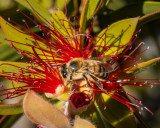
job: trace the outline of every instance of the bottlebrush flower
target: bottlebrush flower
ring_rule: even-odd
[[[119,21],[111,25],[104,30],[98,35],[94,37],[91,34],[91,28],[89,34],[80,33],[81,25],[79,29],[68,20],[61,10],[57,10],[53,12],[51,23],[48,22],[44,24],[38,19],[34,17],[38,22],[36,22],[31,18],[20,12],[24,15],[40,29],[43,35],[41,36],[31,31],[26,21],[23,20],[25,26],[18,26],[24,29],[27,33],[20,30],[7,22],[2,18],[0,20],[0,24],[10,43],[12,47],[29,60],[25,63],[13,62],[0,62],[0,67],[1,71],[0,76],[1,77],[8,79],[12,82],[12,88],[6,89],[1,85],[1,96],[7,96],[3,98],[6,99],[13,98],[25,94],[28,89],[34,90],[35,92],[40,93],[52,94],[58,97],[65,93],[67,94],[70,92],[74,94],[81,92],[91,95],[93,102],[95,99],[96,94],[100,95],[103,93],[116,100],[124,104],[131,109],[136,109],[136,107],[143,107],[149,111],[142,103],[135,98],[130,94],[123,90],[122,86],[140,86],[149,87],[154,84],[159,84],[159,82],[149,82],[152,81],[158,81],[155,79],[138,79],[129,75],[133,72],[141,68],[151,64],[156,61],[160,60],[160,57],[143,63],[138,63],[140,55],[146,51],[147,49],[137,55],[133,55],[136,51],[144,43],[141,43],[128,54],[127,53],[132,46],[138,34],[133,35],[139,18],[132,18]],[[60,68],[63,64],[67,63],[74,58],[81,58],[85,60],[95,58],[99,58],[98,61],[101,61],[101,58],[111,58],[106,60],[108,72],[108,78],[105,80],[99,80],[102,86],[98,85],[97,84],[96,80],[88,79],[92,87],[91,89],[84,79],[80,80],[73,80],[69,83],[73,86],[73,89],[68,86],[67,81],[61,77]],[[126,94],[138,102],[139,102],[139,106],[132,103],[126,98],[118,93],[120,92],[124,93]],[[17,25],[19,25],[13,21],[9,21]],[[79,81],[80,81],[80,84],[76,84],[74,83]],[[80,105],[76,103],[76,107]],[[40,17],[40,13],[38,16]]]

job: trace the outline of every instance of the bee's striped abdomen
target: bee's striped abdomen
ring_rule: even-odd
[[[93,75],[101,79],[107,79],[108,77],[108,73],[107,69],[103,66],[104,65],[95,61],[89,61],[89,65],[88,63],[89,66],[90,64],[89,69],[92,74]]]

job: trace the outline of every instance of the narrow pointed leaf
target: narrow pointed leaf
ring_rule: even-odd
[[[52,15],[51,21],[52,23],[51,27],[54,26],[55,28],[61,32],[64,37],[72,37],[72,32],[73,34],[72,27],[66,16],[62,11],[58,9],[59,10],[55,10]],[[52,29],[54,29],[53,27]]]
[[[79,29],[80,33],[83,33],[81,34],[85,33],[86,28],[87,26],[87,22],[93,18],[93,17],[98,11],[102,6],[103,5],[105,5],[107,1],[108,4],[108,0],[85,0],[84,3],[85,1],[84,7],[83,5],[82,9],[83,7],[80,19],[80,27]],[[82,43],[84,38],[85,37],[82,37]]]
[[[74,124],[73,128],[83,128],[81,127],[86,128],[96,128],[92,123],[87,120],[83,119],[81,119],[77,118],[74,123]]]
[[[91,0],[93,1],[89,0],[86,0],[84,5],[82,11],[80,19],[80,32],[83,33],[84,33],[86,26],[87,21],[93,18],[93,17],[98,11],[101,7],[101,6],[106,4],[107,1],[107,4],[109,0]]]
[[[0,55],[0,60],[7,61],[14,61],[21,58],[22,56],[23,55],[19,55],[15,49],[11,47],[10,46],[10,45],[3,43],[1,44],[0,45],[0,53],[1,57]]]
[[[125,48],[130,41],[135,31],[138,21],[139,18],[137,16],[136,18],[132,18],[126,19],[116,22],[112,24],[100,33],[94,41],[95,42],[99,52],[106,52],[103,54],[107,55],[120,54]],[[102,49],[101,46],[106,46],[106,49]]]
[[[5,39],[6,37],[3,31],[0,29],[0,44],[4,44],[4,43],[8,44],[8,43]]]
[[[12,49],[8,42],[6,39],[5,41],[6,37],[3,31],[0,29],[0,56],[1,54],[0,58],[1,62],[2,60],[5,61],[14,61],[20,58],[21,56],[22,55],[18,55],[16,50],[13,48]]]
[[[27,68],[25,67],[30,66],[28,64],[21,62],[8,62],[0,61],[0,75],[4,73],[2,72],[8,72],[17,73],[19,71],[18,67]]]
[[[134,114],[127,108],[129,107],[127,107],[121,103],[115,100],[104,94],[101,96],[103,96],[105,103],[105,104],[107,107],[105,110],[104,107],[102,99],[100,99],[100,101],[98,105],[96,103],[95,106],[101,114],[101,116],[104,122],[106,121],[106,123],[108,122],[113,126],[116,128],[128,128],[129,125],[130,127],[131,128],[136,128],[136,122],[134,116]]]
[[[160,10],[153,12],[145,15],[140,18],[138,23],[138,27],[140,27],[145,24],[149,22],[157,19],[160,18]]]
[[[51,104],[47,102],[39,96],[34,93],[34,92],[29,90],[25,96],[24,100],[23,105],[24,112],[29,119],[33,122],[37,124],[40,124],[47,127],[65,128],[68,128],[69,126],[69,119],[59,110],[55,107],[51,105]]]
[[[126,69],[125,70],[127,74],[128,74],[132,73],[140,69],[144,68],[153,64],[158,61],[160,61],[160,57],[156,58],[145,62],[140,63],[134,66],[130,67]]]
[[[25,55],[25,52],[29,54],[26,54],[31,57],[35,56],[35,54],[33,50],[32,46],[34,46],[35,50],[39,56],[41,58],[45,58],[46,60],[46,55],[49,59],[51,57],[52,59],[52,56],[50,52],[50,51],[47,50],[46,49],[46,45],[42,42],[32,38],[32,37],[10,24],[1,17],[0,18],[0,25],[6,36],[9,41],[8,40],[8,44],[10,40],[11,43],[12,41],[12,43],[17,50],[20,51],[20,55],[23,52]],[[42,50],[46,50],[44,53],[44,51],[42,53]]]
[[[114,128],[110,126],[112,125],[108,125],[110,124],[105,120],[104,121],[103,115],[99,112],[95,106],[94,107],[93,109],[93,105],[95,104],[91,103],[87,109],[86,111],[85,111],[81,114],[80,115],[81,118],[88,117],[92,117],[92,122],[94,122],[94,124],[95,124],[97,128],[104,128],[102,127],[110,128]],[[92,114],[93,112],[93,116]]]
[[[18,78],[20,71],[21,73],[22,69],[24,70],[28,68],[28,67],[32,65],[26,63],[20,62],[8,62],[0,61],[0,76],[2,77],[4,77],[7,78],[5,77],[12,78],[15,74]],[[17,83],[17,81],[6,81],[6,84],[7,88],[13,88],[13,85],[11,84],[14,84],[14,87],[21,87],[27,84],[20,82]],[[26,72],[25,75],[26,76],[35,77],[31,74]]]
[[[84,1],[85,3],[81,14],[80,21],[80,28],[79,29],[80,33],[83,33],[81,34],[85,33],[85,32],[87,21],[86,15],[88,10],[88,4],[89,0]]]
[[[58,35],[62,38],[64,38],[68,39],[68,43],[69,42],[74,46],[76,46],[74,39],[75,37],[75,31],[72,26],[70,22],[67,18],[65,14],[60,10],[58,9],[59,10],[55,10],[52,15],[51,22],[52,26],[51,24],[51,29],[58,31],[56,34],[60,33],[59,34],[61,35]],[[53,34],[52,35],[53,37],[61,42],[61,40]]]
[[[55,3],[58,8],[62,10],[65,8],[65,3],[66,5],[72,0],[56,0]]]
[[[51,18],[51,14],[48,10],[43,7],[38,3],[36,2],[38,1],[32,0],[16,0],[19,4],[23,5],[23,6],[31,11],[32,12],[37,14],[34,16],[40,17],[38,18],[42,18],[40,19],[45,22],[49,22]]]
[[[11,115],[23,113],[22,104],[20,103],[16,103],[18,104],[6,104],[0,105],[0,115]]]
[[[0,61],[0,76],[5,78],[9,77],[7,78],[12,78],[14,74],[15,75],[18,77],[18,73],[22,71],[21,70],[22,68],[27,69],[25,68],[29,66],[29,65],[25,63],[21,62],[10,62]],[[26,85],[25,83],[19,82],[17,84],[17,81],[12,81],[4,79],[6,80],[2,82],[5,82],[5,87],[8,89],[12,89],[9,91],[14,91],[13,86],[14,84],[14,88],[18,88],[17,89],[21,87]],[[5,98],[7,95],[7,91],[1,91],[1,98],[4,99],[5,99]],[[33,76],[28,73],[24,74],[27,76],[27,75],[32,77]]]
[[[14,124],[22,115],[23,114],[17,114],[15,115],[9,115],[1,122],[0,123],[1,128],[11,128]]]

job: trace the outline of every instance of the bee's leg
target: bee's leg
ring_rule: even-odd
[[[86,80],[87,84],[90,88],[93,88],[90,83],[86,75],[84,73],[83,76],[85,80]]]
[[[89,74],[92,78],[97,84],[99,88],[107,94],[109,93],[105,90],[104,90],[102,85],[95,76],[94,76],[90,74]]]
[[[77,85],[78,84],[74,81],[72,81],[70,89],[72,92],[72,93],[77,90],[78,90]]]
[[[70,81],[72,81],[72,73],[70,76]]]

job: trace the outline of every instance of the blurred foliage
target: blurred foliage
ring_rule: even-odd
[[[108,0],[102,1],[107,3],[103,4],[99,7],[100,10],[96,12],[96,9],[100,3],[100,1],[96,0],[91,1],[87,0],[35,0],[37,1],[28,0],[31,5],[30,7],[25,0],[0,0],[0,14],[5,20],[10,19],[16,22],[21,25],[25,24],[22,21],[23,19],[28,20],[24,16],[15,10],[19,9],[27,15],[31,17],[30,12],[35,13],[31,6],[39,13],[43,16],[39,18],[45,22],[50,21],[51,17],[51,13],[56,9],[59,8],[63,10],[63,12],[67,12],[67,16],[74,15],[79,17],[82,12],[80,24],[87,23],[82,25],[81,32],[85,32],[86,29],[91,22],[91,20],[94,16],[93,25],[93,35],[95,35],[105,28],[109,25],[115,22],[123,19],[137,17],[141,16],[138,26],[137,30],[141,28],[141,32],[138,34],[138,38],[135,43],[139,44],[139,42],[143,41],[147,44],[144,47],[150,46],[150,50],[141,56],[143,62],[144,61],[155,58],[160,56],[160,1],[142,0],[111,0],[108,4]],[[152,128],[160,128],[160,92],[159,94],[160,87],[156,86],[154,88],[150,88],[138,87],[140,88],[132,87],[126,87],[125,89],[136,97],[142,100],[144,105],[148,107],[155,114],[152,117],[147,111],[142,111],[142,115],[143,115],[145,119]],[[9,41],[5,41],[6,37],[0,29],[0,61],[26,61],[22,56],[17,54],[17,51],[10,47]],[[139,78],[155,78],[160,79],[160,63],[157,63],[157,65],[153,65],[151,70],[149,66],[148,70],[135,74]],[[103,114],[108,111],[99,112],[100,107],[95,107],[95,110],[93,114],[93,121],[98,120],[99,127],[104,127],[105,123],[109,121]],[[19,115],[6,116],[4,120],[0,120],[0,125],[4,128],[10,127],[22,114],[17,114]],[[82,113],[81,117],[91,116],[92,105],[88,109],[87,113]],[[33,26],[30,22],[30,29],[39,34],[42,34]],[[17,113],[20,113],[22,108],[19,106],[16,107],[21,109],[17,109]],[[109,103],[108,107],[112,106],[113,107],[120,106],[119,104],[113,103],[117,106],[113,106]],[[88,7],[92,10],[88,12],[84,11],[84,7],[86,11]],[[142,127],[140,123],[138,121],[138,127]],[[4,110],[3,106],[0,106],[0,112],[3,108]],[[141,47],[140,51],[146,48]],[[107,127],[113,127],[107,124],[106,124]],[[118,112],[113,112],[113,116],[115,114]],[[11,108],[14,109],[10,106],[6,106]],[[94,116],[95,113],[98,116]],[[116,122],[112,122],[112,126],[113,124]],[[46,20],[43,19],[42,17],[44,17]],[[127,113],[130,111],[126,111]],[[119,118],[118,116],[115,117]],[[105,101],[108,102],[108,100]]]

